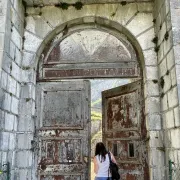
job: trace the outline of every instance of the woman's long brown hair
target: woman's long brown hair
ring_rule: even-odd
[[[105,161],[106,157],[107,152],[108,153],[103,143],[102,142],[98,142],[96,145],[95,152],[95,156],[98,155],[100,156],[101,154],[102,160],[101,158],[101,162],[104,161]]]

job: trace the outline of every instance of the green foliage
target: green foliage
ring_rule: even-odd
[[[96,101],[92,102],[91,103],[91,107],[93,107],[95,105],[100,103],[101,102],[101,98],[97,99]]]
[[[154,79],[153,81],[152,79],[153,83],[156,83],[154,84],[158,83],[158,80]]]
[[[101,137],[102,137],[102,131],[98,131],[91,139],[91,143],[93,143],[93,141]]]
[[[121,4],[123,6],[124,6],[128,3],[126,1],[122,1]]]
[[[160,85],[163,90],[164,87],[164,82],[165,84],[164,79],[162,76],[160,79]]]
[[[96,121],[97,119],[97,121],[102,120],[102,114],[98,112],[94,111],[92,111],[91,114],[91,119],[92,121]]]
[[[66,10],[67,10],[70,5],[66,3],[60,3],[59,6],[61,9]]]
[[[157,44],[158,40],[158,37],[157,36],[153,38],[152,41],[153,43]]]
[[[167,40],[168,40],[169,37],[169,33],[167,31],[164,36],[164,39]]]
[[[83,6],[82,2],[77,2],[73,5],[76,9],[77,10],[81,10]]]

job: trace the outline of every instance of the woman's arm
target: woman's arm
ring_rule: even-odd
[[[98,165],[97,160],[95,156],[93,160],[94,164],[94,173],[97,174],[99,166],[98,168]]]
[[[113,154],[110,152],[112,161],[113,162],[117,164],[116,160]]]

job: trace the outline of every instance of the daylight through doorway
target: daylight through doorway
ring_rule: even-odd
[[[102,101],[101,92],[106,90],[110,89],[123,85],[130,83],[132,81],[129,79],[98,79],[94,80],[90,80],[91,84],[91,180],[94,180],[95,175],[94,172],[93,159],[95,152],[95,147],[96,143],[102,141]]]

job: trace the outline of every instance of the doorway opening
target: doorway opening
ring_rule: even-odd
[[[94,180],[95,176],[94,169],[93,158],[95,154],[95,147],[97,142],[102,142],[102,93],[101,95],[102,91],[104,91],[110,89],[127,84],[133,81],[130,79],[124,79],[114,78],[112,79],[92,79],[90,80],[91,86],[91,180]]]

